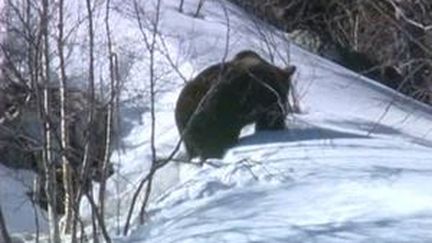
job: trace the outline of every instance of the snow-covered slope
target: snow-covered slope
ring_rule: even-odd
[[[135,229],[131,236],[119,239],[120,242],[426,242],[432,240],[432,191],[431,187],[432,151],[432,109],[399,95],[376,83],[291,45],[291,62],[299,68],[295,80],[302,113],[288,117],[289,127],[286,131],[257,133],[243,137],[239,145],[229,151],[222,161],[216,161],[197,170],[197,174],[171,189],[152,204],[148,223]],[[195,72],[202,67],[219,60],[224,51],[224,43],[227,26],[223,8],[218,1],[207,1],[203,13],[204,19],[194,19],[168,8],[170,19],[165,21],[162,31],[183,37],[186,43],[199,53],[199,57],[192,56],[187,59]],[[230,20],[230,55],[244,48],[251,48],[265,54],[256,23],[244,18],[238,9],[227,4],[227,10]],[[258,24],[269,35],[274,34],[271,39],[282,58],[287,46],[274,30]],[[279,59],[275,62],[283,66],[283,60]]]
[[[176,10],[178,2],[165,0],[162,6],[160,31],[166,45],[160,49],[168,52],[184,78],[190,78],[208,65],[231,57],[241,50],[252,49],[282,67],[290,60],[298,69],[294,79],[302,113],[287,117],[288,129],[283,131],[253,133],[246,131],[238,146],[228,151],[223,160],[214,160],[198,169],[173,164],[161,172],[155,184],[155,196],[149,208],[149,219],[145,225],[135,224],[129,236],[115,238],[119,242],[424,242],[432,241],[432,175],[432,109],[400,95],[380,85],[286,42],[285,36],[266,25],[251,19],[240,10],[225,1],[207,0],[198,19],[192,17],[197,1],[185,0],[185,15]],[[125,3],[112,15],[112,26],[117,48],[121,54],[133,54],[123,96],[122,120],[124,150],[116,152],[113,159],[120,171],[109,180],[108,222],[114,236],[119,221],[123,224],[130,200],[138,182],[148,169],[151,155],[149,146],[150,122],[147,97],[148,57],[131,7]],[[163,157],[171,151],[178,139],[173,112],[175,101],[184,82],[175,71],[169,72],[171,65],[164,55],[157,55],[157,72],[163,76],[158,84],[157,102],[157,145],[159,156]],[[147,16],[154,16],[152,1],[142,0],[142,4]],[[119,0],[113,4],[123,3]]]

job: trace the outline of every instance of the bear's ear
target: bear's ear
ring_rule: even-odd
[[[296,66],[291,65],[287,66],[285,69],[284,67],[284,71],[285,71],[290,75],[288,76],[292,76],[296,70]]]

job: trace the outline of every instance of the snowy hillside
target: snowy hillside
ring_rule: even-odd
[[[295,81],[300,98],[301,114],[289,117],[289,129],[282,132],[264,132],[244,137],[239,145],[228,152],[223,161],[217,161],[198,170],[197,174],[167,192],[152,205],[150,222],[136,229],[130,237],[124,238],[119,242],[387,242],[424,242],[432,240],[432,189],[428,186],[432,181],[430,174],[432,167],[432,110],[340,67],[293,46],[290,50],[292,62],[299,69]],[[169,14],[175,25],[191,37],[187,42],[200,52],[208,45],[222,40],[227,26],[219,3],[207,2],[204,8],[204,21],[176,15],[174,11]],[[230,54],[248,47],[260,51],[264,45],[253,30],[253,23],[244,20],[236,8],[229,7],[232,32]],[[218,45],[199,60],[208,60],[204,66],[217,60],[223,51],[223,45]],[[167,20],[164,30],[168,32],[174,24]],[[276,47],[282,54],[286,47],[282,43]],[[195,71],[202,68],[191,59]]]
[[[137,95],[146,88],[147,59],[136,20],[132,19],[127,4],[113,13],[112,24],[117,48],[126,53],[137,53],[130,68],[123,99],[122,116],[124,150],[115,152],[113,160],[118,166],[119,171],[109,179],[108,221],[112,236],[119,242],[351,242],[432,242],[432,121],[432,109],[392,91],[374,82],[292,45],[288,46],[283,35],[266,25],[250,19],[239,9],[224,1],[210,0],[205,2],[200,18],[193,18],[190,13],[195,11],[197,0],[185,1],[185,15],[177,11],[178,1],[165,0],[162,6],[160,30],[168,51],[184,77],[190,78],[209,65],[231,57],[241,50],[252,49],[269,59],[274,56],[276,65],[285,66],[288,60],[298,68],[294,80],[302,113],[287,117],[288,129],[283,131],[253,133],[246,131],[238,146],[228,151],[223,160],[213,160],[201,168],[174,164],[161,171],[155,183],[154,196],[150,205],[148,222],[144,225],[134,224],[132,233],[126,237],[115,236],[119,227],[123,225],[132,194],[139,180],[148,170],[151,155],[149,141],[150,121],[145,93]],[[157,147],[161,157],[169,154],[179,138],[174,122],[173,110],[176,99],[184,82],[175,71],[165,76],[157,100]],[[33,218],[31,204],[16,209],[18,193],[22,198],[23,190],[6,169],[0,167],[0,201],[12,232],[27,232],[33,227]],[[164,55],[158,55],[159,73],[172,69]],[[150,1],[141,1],[151,17],[154,7]],[[5,185],[16,183],[16,196]],[[12,209],[19,210],[25,220],[17,219]]]

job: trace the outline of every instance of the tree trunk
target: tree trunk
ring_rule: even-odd
[[[49,4],[48,0],[42,0],[42,6],[43,10],[42,13],[41,30],[43,37],[43,71],[42,75],[43,79],[43,117],[42,117],[44,124],[44,141],[43,160],[45,172],[45,188],[48,204],[48,213],[50,233],[50,240],[55,243],[60,243],[60,235],[59,233],[57,209],[56,205],[57,203],[55,177],[56,179],[55,167],[52,158],[52,134],[51,125],[48,117],[51,113],[50,108],[50,96],[48,88],[50,81],[49,39],[48,26],[49,17],[48,16]]]
[[[60,79],[60,128],[61,150],[61,154],[63,175],[64,197],[64,211],[65,213],[64,218],[64,223],[62,231],[66,234],[71,232],[72,227],[72,221],[75,217],[74,216],[74,204],[74,197],[71,165],[68,160],[67,154],[69,150],[67,125],[66,112],[67,98],[66,94],[67,86],[67,82],[65,62],[64,51],[63,19],[64,2],[63,0],[59,0],[59,12],[58,27],[59,35],[57,41],[60,65],[59,75]],[[76,240],[76,235],[72,235],[72,241],[75,242]]]
[[[201,9],[202,9],[203,5],[205,0],[199,0],[199,1],[196,11],[194,15],[194,17],[198,17]]]
[[[114,105],[116,93],[116,83],[118,82],[116,72],[117,56],[114,54],[112,46],[111,30],[110,29],[109,20],[110,0],[107,0],[105,20],[105,24],[107,36],[108,57],[109,61],[110,83],[110,90],[111,92],[107,110],[106,126],[105,141],[105,148],[103,161],[101,167],[101,179],[99,195],[100,205],[100,211],[101,219],[104,220],[105,212],[105,200],[106,180],[109,161],[110,153],[111,141],[112,129],[113,127]]]
[[[183,11],[184,0],[180,0],[179,11],[181,14]]]
[[[0,242],[9,243],[11,243],[11,240],[8,233],[5,221],[3,215],[1,207],[0,210]]]

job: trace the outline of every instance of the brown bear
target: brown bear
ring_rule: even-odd
[[[269,63],[253,51],[247,50],[239,53],[229,62],[215,64],[204,70],[195,78],[186,84],[179,96],[175,110],[176,125],[183,140],[190,159],[199,155],[201,159],[222,157],[226,149],[234,145],[237,141],[242,128],[247,124],[255,123],[255,131],[265,130],[284,129],[287,112],[288,93],[291,85],[291,78],[296,68],[292,66],[282,69]]]

